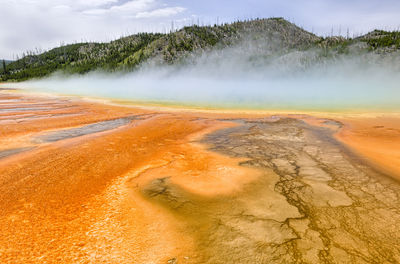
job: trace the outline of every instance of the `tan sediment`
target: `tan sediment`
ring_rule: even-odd
[[[225,154],[250,159],[244,165],[265,171],[265,176],[247,185],[245,190],[228,199],[210,202],[210,206],[199,206],[201,212],[195,216],[206,215],[206,221],[210,226],[198,239],[206,255],[201,263],[296,263],[397,263],[400,259],[398,240],[400,240],[399,183],[371,168],[345,151],[332,137],[332,126],[337,128],[340,124],[331,119],[320,120],[328,127],[310,126],[297,118],[283,118],[273,122],[262,119],[245,121],[239,129],[208,136],[209,140],[215,144],[214,149]],[[272,192],[268,189],[269,183],[273,187]],[[285,197],[276,200],[271,197]]]
[[[186,143],[182,142],[179,146],[176,146],[175,152],[171,152],[164,160],[164,164],[148,170],[141,175],[140,179],[134,182],[139,185],[146,185],[152,180],[167,177],[172,184],[175,184],[186,191],[194,194],[211,197],[221,195],[228,195],[240,191],[244,184],[254,181],[261,173],[255,169],[251,169],[239,166],[239,162],[243,162],[247,159],[229,157],[207,150],[204,144],[197,143],[203,136],[216,130],[234,126],[229,123],[220,123],[213,121],[207,121],[206,123],[210,124],[214,123],[214,125],[203,130],[192,134],[188,137]]]
[[[303,113],[287,115],[283,116],[300,119],[313,126],[324,127],[331,129],[335,138],[346,146],[355,154],[362,158],[372,166],[398,180],[400,180],[400,113],[377,113],[367,112],[365,113],[319,113],[307,114]]]

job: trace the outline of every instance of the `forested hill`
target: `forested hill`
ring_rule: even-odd
[[[1,71],[4,67],[5,66],[6,66],[11,63],[13,62],[9,60],[0,59],[0,69]]]
[[[367,52],[382,52],[389,53],[400,49],[400,36],[399,32],[374,31],[364,36],[353,39],[340,37],[323,38],[306,31],[282,18],[270,18],[268,19],[258,19],[227,24],[210,26],[194,26],[185,27],[178,31],[165,34],[141,33],[126,37],[107,43],[81,43],[61,46],[40,54],[35,54],[31,52],[19,59],[9,64],[0,73],[0,81],[18,81],[47,76],[54,72],[59,71],[66,73],[77,73],[81,74],[96,70],[111,71],[133,71],[145,63],[164,64],[173,64],[182,63],[189,57],[193,57],[208,51],[222,49],[248,41],[256,41],[259,54],[262,56],[266,46],[278,53],[283,53],[295,50],[319,49],[322,56],[334,56],[335,54],[348,53],[352,44],[361,44],[357,46]]]

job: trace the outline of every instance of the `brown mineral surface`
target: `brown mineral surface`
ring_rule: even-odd
[[[7,91],[0,91],[0,263],[368,263],[400,263],[400,129],[400,115],[362,116],[303,115],[238,114],[167,110],[114,105],[63,97],[24,95]]]

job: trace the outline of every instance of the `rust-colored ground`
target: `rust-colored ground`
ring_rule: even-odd
[[[169,207],[182,206],[192,201],[170,192],[173,185],[177,193],[201,197],[204,201],[218,197],[228,197],[242,192],[244,188],[266,173],[254,168],[238,166],[247,159],[229,157],[206,149],[199,141],[203,136],[217,130],[239,126],[233,122],[218,120],[234,116],[228,114],[168,112],[94,103],[63,98],[32,97],[2,92],[0,99],[0,263],[177,263],[199,263],[199,244],[196,232],[188,223],[185,214],[192,216],[196,213]],[[400,176],[400,122],[398,118],[341,118],[346,127],[337,136],[355,150],[394,175]],[[67,135],[75,128],[110,120],[132,118],[127,124],[98,132],[46,142],[46,135],[62,132]],[[279,206],[271,206],[272,210],[283,208],[285,212],[273,212],[275,218],[280,219],[301,217],[297,209],[287,203],[284,197],[274,192],[273,184],[278,176],[271,176],[267,186],[272,198]],[[346,195],[336,191],[329,191],[333,195],[340,194],[337,203],[347,205],[351,203]],[[253,230],[254,237],[260,236],[251,225],[243,229],[243,233]],[[252,210],[259,212],[263,211],[252,200]],[[254,118],[255,115],[235,115],[236,118],[245,116]],[[205,226],[211,225],[205,220]],[[163,205],[167,200],[168,206]]]
[[[337,135],[338,139],[343,142],[356,152],[365,157],[373,163],[380,169],[395,177],[400,181],[400,119],[399,115],[389,114],[384,114],[380,115],[372,115],[353,117],[346,117],[341,119],[345,126]]]
[[[25,100],[9,103],[19,107],[23,104],[58,104],[54,109],[42,111],[38,110],[19,120],[20,115],[28,113],[20,111],[1,113],[1,151],[34,145],[34,149],[0,159],[0,263],[166,263],[168,259],[178,258],[185,259],[186,255],[192,255],[192,239],[179,231],[179,223],[165,210],[144,200],[137,188],[158,177],[157,168],[168,167],[170,179],[185,188],[207,195],[213,195],[239,189],[242,183],[251,179],[244,177],[250,169],[241,168],[237,164],[239,160],[226,157],[207,151],[201,146],[190,142],[206,133],[228,125],[210,120],[195,120],[193,116],[162,113],[98,104],[43,98],[26,98],[18,96],[1,96],[2,108],[6,108],[7,100]],[[143,119],[113,130],[51,143],[32,143],[32,139],[47,132],[132,115],[144,115]],[[34,119],[28,118],[35,115]]]

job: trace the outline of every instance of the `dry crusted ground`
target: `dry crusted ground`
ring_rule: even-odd
[[[400,263],[400,182],[376,170],[364,159],[356,156],[334,138],[333,133],[339,131],[342,124],[333,120],[322,120],[323,126],[315,126],[293,117],[273,116],[262,118],[218,119],[218,115],[193,113],[171,113],[81,102],[55,98],[33,98],[5,93],[0,98],[0,263]]]
[[[242,194],[227,202],[225,215],[213,215],[213,232],[204,240],[214,245],[204,248],[209,254],[208,263],[225,263],[233,261],[239,263],[367,263],[400,263],[400,187],[398,182],[373,170],[359,159],[354,157],[332,138],[331,129],[314,127],[295,119],[281,119],[273,122],[267,122],[260,120],[244,121],[240,127],[220,131],[208,136],[205,141],[214,143],[213,150],[232,156],[249,158],[242,165],[261,169],[265,172],[263,177],[247,186]],[[222,209],[226,206],[221,204],[217,206]],[[223,242],[218,238],[227,237]]]

